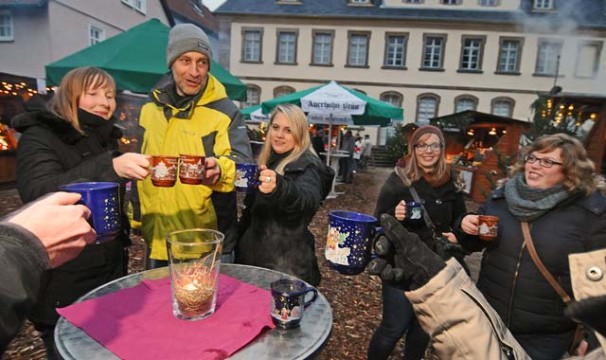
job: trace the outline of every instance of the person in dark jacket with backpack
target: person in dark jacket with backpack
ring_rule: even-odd
[[[466,213],[465,203],[460,188],[456,186],[444,155],[445,143],[443,135],[440,129],[429,124],[418,128],[413,134],[408,145],[408,153],[383,185],[376,204],[375,217],[380,218],[382,214],[393,215],[407,229],[417,234],[430,249],[438,252],[436,235],[454,240],[455,236],[451,227],[458,218]],[[368,359],[387,359],[402,336],[406,333],[404,359],[423,359],[429,338],[418,324],[411,305],[400,288],[395,287],[387,282],[382,283],[383,313],[382,321],[371,339],[368,350]],[[417,202],[411,192],[414,187],[424,207],[417,207],[412,211],[407,211],[406,203]],[[427,224],[422,215],[426,210],[434,229]],[[464,263],[461,256],[458,260]]]
[[[539,258],[566,293],[572,297],[569,255],[606,248],[606,203],[604,179],[595,173],[595,168],[582,143],[575,138],[565,134],[554,134],[540,137],[522,152],[520,160],[513,168],[511,177],[480,207],[479,214],[497,215],[500,219],[496,240],[482,241],[478,236],[478,215],[470,214],[463,217],[460,227],[463,232],[458,238],[460,244],[472,251],[485,250],[477,287],[500,316],[505,324],[532,359],[560,359],[569,348],[575,335],[576,324],[563,313],[567,305],[540,272],[530,256],[522,231],[522,221],[530,225],[530,235]]]
[[[47,109],[39,108],[19,115],[12,120],[12,127],[22,133],[17,152],[17,186],[22,202],[29,202],[51,192],[57,191],[61,185],[77,182],[98,181],[109,181],[121,183],[122,200],[126,182],[132,179],[140,180],[148,176],[150,163],[145,155],[118,152],[118,140],[122,135],[112,116],[116,106],[114,81],[109,74],[98,68],[86,67],[72,70],[64,76],[58,90],[50,101]],[[55,269],[48,271],[36,304],[29,316],[43,339],[49,359],[56,359],[53,331],[59,316],[54,308],[65,307],[89,291],[107,282],[125,275],[128,255],[126,247],[130,244],[128,220],[123,216],[121,231],[115,240],[87,246],[77,258]]]
[[[240,237],[236,254],[236,263],[258,266],[287,273],[298,277],[316,287],[320,283],[321,277],[315,253],[315,238],[308,228],[313,217],[331,188],[334,172],[320,161],[311,144],[306,117],[302,110],[295,104],[278,105],[271,115],[267,137],[258,159],[260,169],[259,178],[260,184],[254,192],[248,194],[244,201],[244,211],[239,223]]]

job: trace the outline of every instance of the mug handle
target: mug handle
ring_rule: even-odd
[[[312,304],[317,298],[318,297],[318,293],[316,289],[311,287],[308,287],[304,292],[304,297],[307,297],[307,294],[311,292],[313,293],[313,296],[311,300],[305,302],[304,304],[304,308],[306,308]]]

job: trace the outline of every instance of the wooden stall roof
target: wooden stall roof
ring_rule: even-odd
[[[433,118],[430,121],[432,125],[437,125],[445,131],[458,131],[470,125],[480,123],[489,123],[516,124],[521,124],[528,125],[529,121],[522,120],[485,113],[472,110],[468,110],[461,112],[452,114]]]

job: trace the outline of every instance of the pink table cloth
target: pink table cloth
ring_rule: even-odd
[[[200,321],[186,321],[175,318],[172,311],[172,303],[169,279],[147,280],[136,286],[97,298],[81,302],[56,310],[65,318],[122,359],[225,359],[253,340],[266,329],[274,328],[269,311],[271,295],[269,291],[254,286],[225,275],[220,275],[219,289],[216,311],[212,316]]]

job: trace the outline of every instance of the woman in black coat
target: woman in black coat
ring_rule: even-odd
[[[22,202],[29,202],[58,189],[62,185],[75,182],[96,181],[111,181],[120,183],[123,197],[125,183],[130,179],[144,179],[148,174],[149,161],[145,156],[133,153],[118,153],[118,140],[122,135],[112,116],[116,107],[114,79],[101,69],[87,67],[75,69],[66,74],[47,108],[34,109],[13,119],[12,127],[22,133],[17,153],[17,185]],[[128,221],[124,216],[122,230],[115,240],[87,246],[77,258],[55,269],[47,271],[44,285],[32,312],[29,317],[41,334],[50,360],[56,358],[53,336],[54,327],[59,316],[54,308],[65,307],[89,291],[103,284],[126,274],[127,256],[126,246],[130,243]]]
[[[485,249],[478,284],[480,290],[527,353],[534,359],[560,359],[571,344],[577,325],[564,315],[565,303],[542,275],[530,256],[522,233],[521,222],[529,222],[532,239],[539,257],[549,271],[568,295],[572,296],[569,262],[568,255],[606,248],[606,209],[605,184],[603,178],[595,173],[595,168],[580,140],[564,134],[553,134],[539,138],[523,152],[520,162],[513,168],[511,177],[491,195],[490,199],[480,208],[479,213],[499,216],[500,220],[496,239],[492,241],[481,241],[478,236],[478,215],[470,214],[462,219],[460,228],[464,231],[459,238],[461,245],[474,252]]]
[[[466,210],[463,197],[450,175],[449,167],[445,160],[444,149],[445,142],[441,130],[433,126],[427,125],[419,128],[414,132],[408,145],[408,154],[405,158],[403,166],[398,165],[382,187],[376,206],[375,215],[378,219],[385,213],[394,216],[410,231],[417,233],[423,242],[431,249],[436,248],[433,230],[427,226],[421,215],[409,214],[406,210],[406,204],[415,201],[409,189],[414,187],[435,228],[435,233],[451,240],[457,241],[451,227],[456,219],[465,214]],[[404,295],[402,289],[383,282],[382,287],[383,315],[381,323],[371,339],[368,350],[368,359],[387,359],[402,336],[406,334],[404,359],[419,359],[423,358],[429,339],[417,322],[411,305]]]
[[[278,106],[271,115],[268,134],[258,160],[260,169],[258,189],[247,195],[244,201],[244,211],[239,223],[240,237],[236,254],[236,262],[281,271],[298,277],[314,286],[319,284],[321,278],[315,253],[315,239],[308,226],[330,189],[334,173],[328,171],[311,147],[308,125],[303,111],[295,105],[288,104]]]

